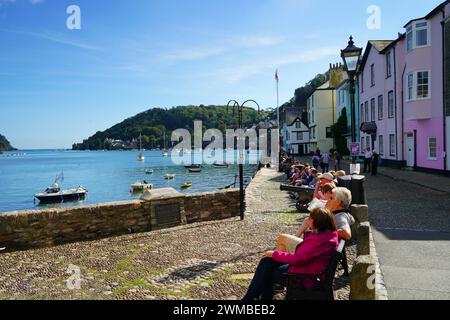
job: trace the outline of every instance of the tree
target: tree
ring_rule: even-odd
[[[340,116],[337,121],[331,128],[332,134],[337,151],[342,155],[348,155],[351,153],[350,152],[347,145],[347,140],[345,136],[348,132],[348,128],[347,113],[346,108],[344,108],[341,113]]]

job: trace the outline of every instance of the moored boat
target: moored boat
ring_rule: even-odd
[[[149,190],[153,188],[153,185],[144,181],[143,183],[141,182],[135,182],[135,183],[131,185],[133,192],[138,192],[146,190]]]
[[[214,163],[213,166],[214,168],[218,168],[220,169],[225,168],[229,168],[229,165],[227,164],[222,164]]]
[[[193,183],[191,182],[185,182],[185,183],[181,185],[182,190],[183,189],[187,189],[192,187],[193,185]]]
[[[191,173],[199,173],[203,170],[202,169],[201,167],[197,168],[190,168],[187,170]]]
[[[173,180],[175,178],[175,174],[166,174],[165,177],[166,180]]]
[[[61,190],[60,184],[64,179],[61,173],[56,179],[52,186],[46,189],[44,192],[33,195],[42,203],[59,203],[69,201],[79,201],[84,199],[88,191],[81,186],[77,188],[65,190]]]

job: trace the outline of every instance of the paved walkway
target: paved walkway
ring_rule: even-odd
[[[366,186],[371,221],[374,227],[374,237],[380,263],[388,293],[389,299],[396,300],[409,300],[450,299],[450,178],[425,173],[391,169],[387,168],[380,168],[380,175],[376,177],[368,176]]]
[[[121,299],[174,300],[196,299],[205,300],[230,300],[241,299],[244,295],[261,256],[265,251],[273,249],[277,236],[281,233],[293,233],[306,216],[298,213],[286,192],[279,191],[279,184],[284,180],[284,176],[272,170],[263,169],[254,179],[247,190],[247,209],[245,222],[235,219],[196,224],[160,231],[129,235],[94,241],[64,245],[52,248],[0,254],[0,299]],[[348,278],[340,277],[335,284],[339,299],[348,299],[349,289]],[[74,289],[67,288],[68,279],[73,280]],[[353,258],[352,252],[348,260],[352,264]]]

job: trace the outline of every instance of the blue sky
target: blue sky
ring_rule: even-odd
[[[154,107],[168,107],[193,104],[226,104],[228,100],[256,99],[264,108],[276,107],[274,72],[278,67],[280,76],[280,101],[285,102],[291,98],[295,89],[319,73],[327,70],[329,63],[341,62],[338,50],[346,46],[349,34],[353,34],[357,45],[363,46],[371,39],[394,39],[408,20],[423,16],[439,4],[441,0],[369,0],[188,0],[0,0],[0,133],[7,136],[14,146],[21,148],[69,148],[72,144],[138,113]],[[67,15],[66,10],[69,5],[78,5],[81,10],[81,30],[69,30],[66,26]],[[381,30],[367,29],[367,7],[375,4],[381,8]]]

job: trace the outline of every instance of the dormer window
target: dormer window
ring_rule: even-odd
[[[421,21],[417,22],[414,22],[407,27],[407,32],[406,36],[407,40],[407,50],[410,51],[416,48],[426,47],[426,46],[430,45],[430,24],[426,21]]]

